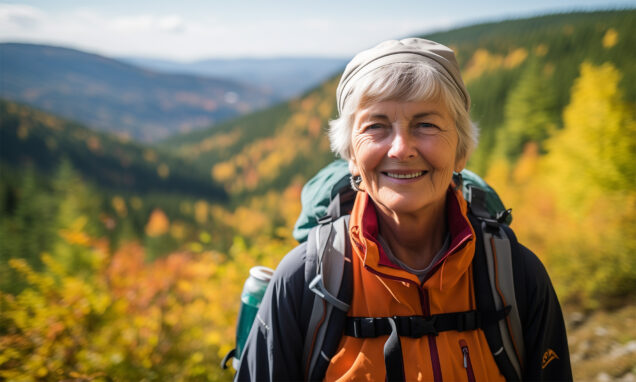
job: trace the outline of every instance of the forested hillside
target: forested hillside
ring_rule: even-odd
[[[154,147],[125,144],[115,138],[92,134],[72,123],[14,103],[2,102],[2,154],[0,208],[0,379],[159,380],[231,380],[231,372],[218,369],[220,359],[232,346],[242,284],[254,264],[274,267],[295,244],[290,231],[300,211],[300,191],[305,181],[333,159],[325,133],[328,120],[335,116],[335,93],[338,77],[333,79],[293,100],[210,128],[170,139]],[[456,50],[473,102],[472,116],[481,129],[481,142],[468,167],[485,177],[513,212],[513,227],[520,241],[536,252],[547,267],[567,315],[575,380],[633,380],[636,375],[636,322],[633,317],[636,285],[636,63],[636,10],[553,15],[472,26],[423,36],[448,44]],[[146,193],[125,188],[127,169],[138,169]],[[155,190],[170,179],[193,186],[172,189],[186,194],[157,196]],[[224,189],[228,201],[209,199],[205,189],[215,190],[215,183]]]
[[[152,147],[138,144],[125,139],[94,131],[78,123],[63,119],[30,107],[0,99],[0,158],[4,163],[16,168],[32,166],[41,173],[52,173],[64,158],[87,179],[106,190],[141,194],[154,193],[177,193],[219,200],[226,199],[226,193],[210,177],[207,172],[201,174],[194,171],[181,159]]]
[[[1,43],[0,48],[0,97],[34,106],[55,114],[81,122],[92,128],[147,142],[161,139],[173,134],[189,131],[215,123],[270,105],[276,96],[256,85],[240,83],[232,80],[181,74],[169,74],[151,71],[105,57],[71,49],[51,46],[13,43]]]
[[[528,141],[532,140],[540,145],[551,133],[563,127],[562,112],[570,100],[572,86],[584,62],[595,65],[609,62],[620,71],[619,85],[626,103],[636,102],[636,59],[634,25],[636,10],[624,11],[565,14],[479,25],[423,36],[446,44],[455,49],[473,102],[471,115],[480,127],[480,145],[468,164],[470,168],[482,174],[486,172],[493,156],[502,153],[514,161]],[[214,166],[215,177],[234,191],[259,193],[264,189],[285,187],[294,174],[307,178],[331,159],[325,134],[328,119],[335,117],[335,87],[339,78],[333,78],[317,89],[291,102],[228,122],[214,128],[167,140],[167,144],[178,149],[184,156],[205,166]],[[312,164],[297,163],[307,155],[307,147],[311,147]]]

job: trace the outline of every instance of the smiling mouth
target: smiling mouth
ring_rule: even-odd
[[[413,179],[421,176],[427,173],[427,171],[419,171],[417,172],[404,173],[388,172],[383,172],[383,174],[391,178],[400,179]]]

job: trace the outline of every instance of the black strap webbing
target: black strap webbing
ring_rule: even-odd
[[[488,312],[481,312],[474,310],[462,312],[449,313],[433,315],[428,317],[422,316],[367,317],[346,317],[344,335],[360,338],[373,338],[390,334],[393,332],[391,322],[394,321],[397,329],[397,335],[405,337],[418,338],[428,335],[436,335],[441,332],[454,330],[459,331],[476,330],[506,317],[510,311],[510,307],[506,307],[500,311]]]
[[[386,381],[405,381],[404,365],[401,345],[400,336],[418,338],[428,335],[437,335],[441,332],[453,330],[462,331],[478,329],[504,318],[510,313],[511,306],[507,306],[501,310],[492,312],[481,312],[474,310],[462,312],[439,314],[427,317],[423,316],[366,317],[347,317],[345,323],[345,335],[360,338],[373,338],[385,335],[390,335],[384,345],[384,355],[386,375]]]
[[[385,319],[389,324],[391,329],[391,333],[384,345],[384,355],[386,375],[386,382],[405,381],[405,376],[402,353],[401,343],[395,319],[390,317]]]

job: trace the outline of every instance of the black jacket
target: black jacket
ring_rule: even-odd
[[[304,338],[311,313],[314,297],[305,278],[306,255],[306,244],[301,244],[289,253],[279,265],[267,290],[245,346],[235,380],[240,381],[295,381],[306,380],[303,359]],[[522,322],[526,356],[524,361],[523,381],[571,381],[572,377],[566,333],[561,309],[549,277],[542,263],[530,250],[517,242],[512,231],[508,229],[513,251],[513,264],[517,303]]]

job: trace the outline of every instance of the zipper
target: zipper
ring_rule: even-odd
[[[434,378],[434,382],[443,382],[440,360],[438,349],[436,341],[436,336],[432,335],[429,335],[428,338],[429,349]],[[428,291],[420,286],[419,285],[418,289],[420,293],[420,298],[423,312],[425,316],[430,316],[430,309]]]
[[[473,382],[475,381],[475,377],[470,357],[468,346],[466,341],[462,339],[462,340],[458,341],[463,354],[463,366],[466,370],[467,376],[469,382]]]

